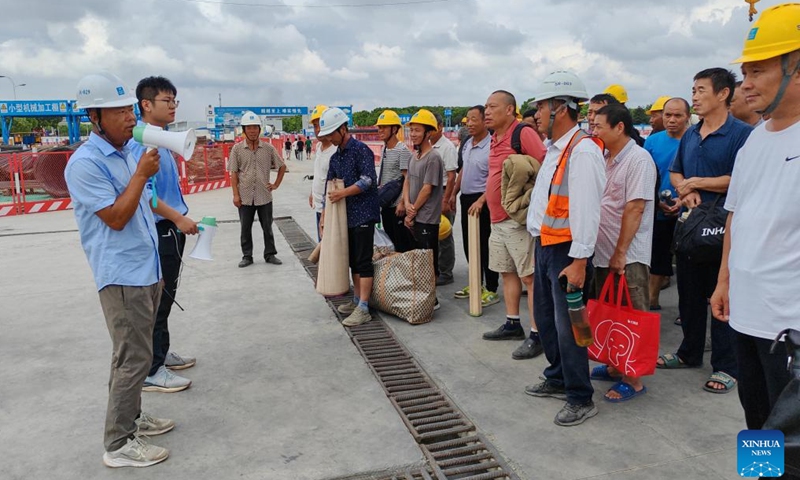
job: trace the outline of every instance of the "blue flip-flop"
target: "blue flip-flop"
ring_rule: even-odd
[[[608,365],[600,365],[593,368],[591,372],[590,378],[593,380],[604,381],[617,382],[621,380],[621,376],[614,377],[609,374]]]
[[[609,391],[613,391],[621,395],[621,397],[612,399],[604,395],[605,400],[611,403],[619,403],[627,401],[644,394],[647,392],[647,388],[643,386],[641,390],[637,391],[629,384],[620,380],[610,388]]]

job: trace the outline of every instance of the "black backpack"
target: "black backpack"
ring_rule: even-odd
[[[533,126],[529,124],[524,122],[520,122],[514,129],[512,133],[511,142],[511,146],[514,151],[518,154],[523,154],[521,143],[521,135],[524,128],[530,128],[535,130]]]

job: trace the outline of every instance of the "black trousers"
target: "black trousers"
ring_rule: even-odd
[[[185,235],[177,229],[174,223],[168,220],[162,220],[156,223],[159,238],[159,254],[163,280],[163,290],[157,312],[153,332],[153,360],[148,376],[154,375],[163,364],[170,347],[170,336],[168,326],[168,320],[176,295],[181,266],[181,258],[183,254],[186,240]]]
[[[684,338],[676,354],[689,366],[697,366],[703,363],[703,359],[706,331],[709,314],[708,300],[715,290],[720,264],[701,265],[693,263],[682,256],[677,255],[677,282],[679,297],[679,310]],[[711,340],[712,344],[711,361],[712,370],[724,372],[738,379],[738,371],[734,349],[735,333],[728,323],[711,318]]]
[[[414,249],[414,237],[411,231],[404,224],[404,217],[398,217],[395,213],[397,208],[393,207],[383,207],[381,210],[381,215],[383,228],[394,244],[395,251],[401,253]]]
[[[735,348],[739,371],[738,382],[738,394],[745,414],[745,418],[748,429],[761,429],[781,393],[792,378],[787,367],[787,354],[785,346],[782,342],[774,354],[769,353],[772,340],[755,337],[735,331]]]
[[[415,243],[414,248],[419,249],[429,249],[433,251],[433,258],[435,274],[437,278],[440,274],[439,265],[439,242],[438,238],[439,228],[439,224],[426,224],[418,222],[414,224],[414,233]]]
[[[499,274],[489,269],[489,238],[491,233],[490,212],[487,204],[484,204],[480,214],[480,245],[481,267],[485,284],[487,290],[496,293],[498,289],[499,281]],[[468,210],[482,194],[460,194],[462,238],[465,256],[469,262]]]
[[[239,214],[241,226],[241,245],[243,256],[253,258],[253,250],[252,227],[256,213],[258,213],[259,222],[262,227],[265,245],[264,252],[264,257],[277,254],[272,230],[273,214],[273,204],[271,202],[264,205],[257,206],[249,205],[242,205],[239,209]]]

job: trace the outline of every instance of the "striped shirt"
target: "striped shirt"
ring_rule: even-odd
[[[229,160],[228,170],[233,173],[237,173],[239,184],[238,190],[242,205],[251,205],[260,206],[272,202],[272,192],[266,187],[270,182],[270,170],[283,168],[284,163],[279,154],[272,145],[259,141],[259,147],[254,151],[247,147],[247,141],[242,141],[234,146],[231,150]]]
[[[608,267],[618,241],[622,225],[622,216],[627,203],[634,200],[645,199],[645,207],[639,227],[626,253],[626,264],[641,263],[650,266],[653,229],[654,205],[654,188],[656,181],[656,167],[651,155],[631,139],[615,158],[611,159],[606,155],[606,173],[607,181],[601,202],[600,223],[595,250],[594,263],[596,267]]]
[[[412,153],[403,142],[398,142],[393,148],[389,149],[384,146],[380,171],[379,185],[384,185],[389,182],[394,180],[398,180],[402,178],[402,171],[407,171],[409,167],[409,162],[412,157]],[[391,206],[396,206],[399,202],[402,196],[398,196],[397,200]]]

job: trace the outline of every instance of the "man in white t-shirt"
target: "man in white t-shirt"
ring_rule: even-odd
[[[743,54],[735,63],[741,63],[744,79],[741,89],[749,106],[761,115],[770,114],[770,120],[755,129],[737,155],[725,207],[729,212],[726,228],[723,256],[716,289],[711,299],[712,313],[721,320],[728,321],[735,333],[735,348],[739,371],[739,394],[748,429],[761,429],[779,396],[791,378],[783,344],[771,354],[770,345],[779,332],[789,328],[800,329],[800,303],[797,298],[800,263],[800,121],[800,31],[794,27],[800,24],[800,4],[781,4],[765,10],[753,27],[744,44]]]
[[[443,179],[445,187],[442,203],[442,213],[453,226],[455,218],[455,212],[452,208],[450,199],[455,189],[456,178],[458,167],[458,152],[453,143],[443,135],[444,124],[442,116],[434,112],[438,125],[438,130],[431,135],[430,141],[434,148],[439,154],[444,164],[444,175]],[[444,285],[453,283],[453,269],[455,265],[455,247],[452,231],[445,239],[439,241],[439,265],[440,273],[435,285]]]
[[[316,214],[316,223],[318,240],[321,240],[319,228],[320,219],[323,211],[325,186],[331,156],[337,151],[335,147],[327,137],[319,138],[320,125],[319,124],[321,115],[328,107],[320,104],[315,107],[311,114],[311,122],[314,128],[315,136],[318,140],[315,148],[314,163],[314,177],[312,183],[312,190],[309,196],[309,206],[315,210]]]

